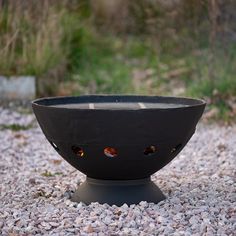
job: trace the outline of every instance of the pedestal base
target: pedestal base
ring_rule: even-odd
[[[120,206],[125,203],[129,205],[133,204],[137,204],[142,201],[157,203],[165,199],[164,195],[161,191],[149,178],[134,180],[101,180],[89,178],[87,177],[86,181],[80,185],[72,197],[72,201],[79,202],[84,202],[85,204],[89,204],[92,202],[106,203],[110,205],[115,205]]]

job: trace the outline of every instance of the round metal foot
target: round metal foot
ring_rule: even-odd
[[[92,202],[106,203],[110,205],[115,205],[120,206],[125,203],[129,205],[133,204],[137,204],[142,201],[157,203],[165,199],[164,195],[158,187],[152,182],[150,178],[141,179],[135,180],[102,180],[89,178],[87,177],[86,181],[80,185],[72,197],[72,201],[79,202],[84,202],[85,204],[89,204]]]

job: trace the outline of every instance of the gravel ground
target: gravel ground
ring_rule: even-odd
[[[70,196],[80,182],[84,181],[85,176],[65,162],[60,157],[46,141],[35,121],[32,114],[20,114],[15,111],[0,107],[0,126],[5,125],[18,124],[33,127],[26,130],[14,131],[8,128],[0,129],[0,235],[114,235],[204,235],[236,235],[236,126],[227,127],[200,124],[195,135],[178,157],[153,176],[152,178],[163,191],[168,198],[158,204],[142,202],[138,205],[133,205],[129,207],[125,204],[120,207],[94,203],[88,206],[81,203],[76,204],[70,201]]]

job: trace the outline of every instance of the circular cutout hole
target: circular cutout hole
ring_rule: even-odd
[[[84,153],[83,149],[77,146],[72,146],[72,150],[76,156],[81,157],[85,156],[84,155]]]
[[[50,141],[50,143],[56,151],[59,151],[59,148],[58,147],[54,142]]]
[[[144,155],[150,155],[154,154],[157,150],[157,148],[153,145],[146,147],[144,151]]]
[[[104,154],[108,157],[116,157],[118,154],[117,150],[114,148],[110,147],[106,147],[105,149],[104,147]]]
[[[182,145],[183,144],[178,144],[178,145],[171,149],[171,153],[174,153],[179,150]]]

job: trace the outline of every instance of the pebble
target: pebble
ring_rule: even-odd
[[[0,130],[0,208],[0,235],[102,235],[139,235],[143,236],[152,235],[182,235],[187,236],[210,235],[234,235],[236,231],[235,175],[236,156],[236,125],[226,126],[200,124],[194,136],[181,153],[169,164],[152,176],[152,180],[159,186],[167,197],[165,201],[155,204],[143,201],[138,204],[129,206],[125,204],[119,207],[105,204],[93,203],[87,206],[83,203],[77,203],[71,202],[70,197],[76,189],[78,183],[85,181],[85,176],[71,166],[58,155],[47,141],[35,121],[33,114],[21,114],[16,111],[0,107],[0,124],[18,124],[23,125],[36,124],[28,130],[13,131],[9,129]],[[22,145],[22,138],[27,136],[27,141]],[[59,165],[55,160],[62,160]]]
[[[79,203],[78,203],[76,207],[77,207],[78,210],[82,208],[83,208],[83,203],[81,202]]]
[[[112,224],[111,223],[112,221],[111,216],[106,216],[103,221],[106,225]]]

